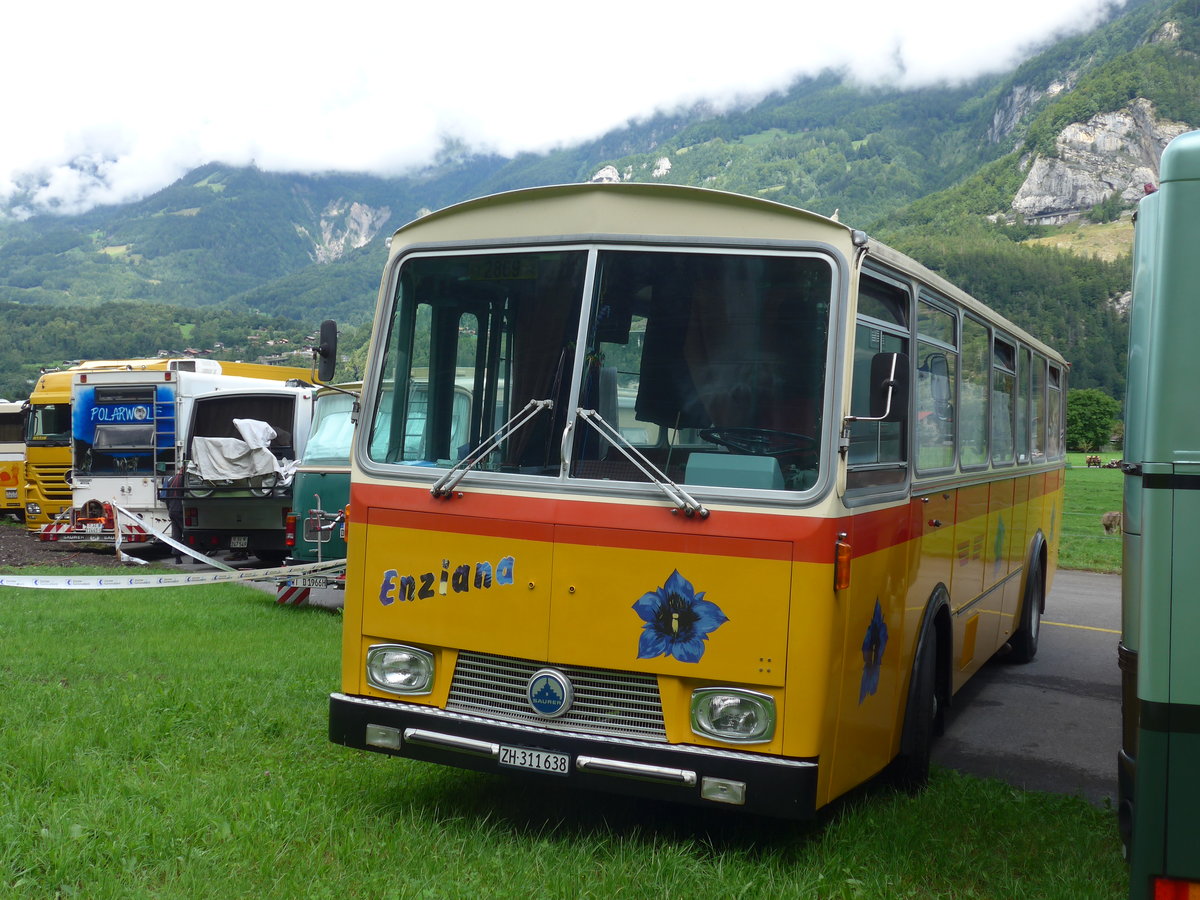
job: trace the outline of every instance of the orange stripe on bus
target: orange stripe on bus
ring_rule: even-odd
[[[683,553],[705,553],[747,558],[778,559],[831,564],[838,535],[845,532],[856,559],[921,538],[925,531],[920,496],[937,493],[956,493],[955,520],[942,522],[942,528],[1014,508],[1011,498],[1002,509],[989,508],[989,484],[914,492],[911,502],[830,519],[804,515],[721,510],[704,519],[683,515],[664,505],[634,505],[621,502],[565,499],[560,496],[516,496],[467,491],[451,499],[435,499],[424,486],[354,484],[351,493],[353,508],[370,510],[365,520],[374,525],[547,542],[553,541],[555,525],[569,529],[568,543]],[[1059,490],[1062,473],[1052,471],[1016,477],[1029,482],[1028,501]],[[1024,491],[1017,492],[1024,503]]]

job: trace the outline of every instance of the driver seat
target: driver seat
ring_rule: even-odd
[[[692,452],[687,459],[684,480],[685,484],[740,488],[782,490],[786,487],[778,459],[770,456],[746,455],[716,452]]]

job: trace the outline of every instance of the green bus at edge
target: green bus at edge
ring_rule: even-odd
[[[1162,154],[1159,189],[1142,199],[1136,216],[1124,455],[1123,579],[1122,636],[1118,655],[1122,676],[1122,745],[1119,755],[1119,816],[1130,859],[1130,898],[1200,898],[1200,726],[1200,556],[1195,543],[1200,530],[1200,421],[1195,398],[1200,371],[1197,337],[1200,332],[1200,130],[1177,136]]]
[[[349,501],[350,451],[353,430],[352,413],[360,385],[323,386],[316,394],[312,429],[307,450],[296,471],[293,483],[294,516],[288,527],[290,539],[294,541],[289,562],[299,564],[345,558],[347,552],[343,527],[343,512]],[[334,586],[342,587],[344,582],[336,578]]]

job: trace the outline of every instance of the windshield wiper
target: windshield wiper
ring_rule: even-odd
[[[506,439],[529,422],[543,410],[553,408],[553,401],[549,399],[531,400],[519,411],[495,432],[467,455],[448,470],[431,488],[432,497],[447,497],[470,469],[495,449]]]
[[[579,408],[577,412],[579,417],[587,423],[618,450],[645,475],[681,510],[688,516],[709,517],[709,511],[700,503],[659,469],[595,410]]]

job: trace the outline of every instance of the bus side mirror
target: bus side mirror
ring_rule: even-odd
[[[326,320],[321,324],[318,347],[313,350],[317,369],[318,381],[323,382],[329,382],[333,377],[336,364],[337,336],[337,326],[334,320]]]
[[[901,353],[876,353],[872,359],[871,368],[871,419],[879,421],[902,421],[907,417],[909,385],[908,356]]]

